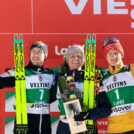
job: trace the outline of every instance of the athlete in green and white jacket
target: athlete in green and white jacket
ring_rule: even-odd
[[[112,37],[107,39],[106,39],[103,44],[103,48],[105,56],[109,65],[108,70],[104,71],[104,78],[102,82],[103,83],[103,87],[102,91],[105,91],[109,100],[111,104],[112,109],[112,113],[109,117],[108,119],[109,121],[108,129],[110,134],[134,134],[134,120],[133,122],[134,116],[134,64],[126,65],[123,64],[124,51],[120,42],[119,39]]]
[[[28,66],[25,67],[26,83],[26,92],[28,120],[28,134],[51,134],[51,126],[49,110],[49,104],[55,101],[56,100],[57,86],[56,78],[53,71],[47,68],[45,70],[43,67],[44,60],[47,58],[48,50],[48,49],[47,45],[40,41],[33,43],[30,50],[30,60]],[[0,88],[10,87],[14,87],[15,85],[15,79],[14,75],[15,73],[14,68],[3,74],[0,75]],[[14,133],[16,134],[16,124],[15,122]]]
[[[109,134],[134,134],[134,64],[126,65],[123,64],[124,51],[120,42],[119,39],[113,37],[109,37],[111,38],[106,39],[103,44],[103,48],[105,56],[109,65],[107,69],[103,72],[103,78],[102,82],[103,86],[100,89],[100,93],[105,92],[107,96],[111,106],[112,112],[108,118],[109,124],[108,123],[108,128]],[[81,118],[84,116],[77,115],[80,116],[76,118]],[[97,110],[93,111],[96,112],[96,111]],[[96,116],[98,116],[97,113]]]

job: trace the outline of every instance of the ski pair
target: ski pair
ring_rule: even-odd
[[[24,58],[23,42],[23,38],[22,34],[15,34],[14,37],[14,55],[15,71],[15,86],[16,102],[16,134],[27,134],[28,130],[28,128],[27,111],[26,96],[25,79],[25,75]]]
[[[94,79],[95,75],[95,66],[96,50],[96,36],[95,34],[91,35],[92,34],[87,34],[86,45],[85,63],[84,80],[84,86],[83,103],[83,111],[85,112],[90,109],[93,109],[95,105],[95,99],[94,101],[95,95],[95,83]],[[93,134],[94,128],[94,124],[93,120],[90,120],[86,122],[87,128],[87,130],[88,134]]]

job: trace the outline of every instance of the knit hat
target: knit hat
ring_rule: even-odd
[[[116,50],[120,52],[123,58],[124,56],[124,52],[119,40],[117,38],[111,37],[107,39],[106,39],[103,44],[103,48],[105,56],[106,56],[108,52],[112,50]]]
[[[43,50],[44,53],[47,58],[48,52],[48,46],[44,43],[41,41],[38,41],[34,42],[31,46],[30,51],[30,53],[32,49],[36,47],[37,47]]]
[[[66,61],[68,64],[68,58],[71,52],[73,51],[77,51],[81,53],[83,58],[83,64],[84,62],[84,48],[80,45],[76,45],[78,44],[74,45],[73,45],[68,48],[66,56]]]

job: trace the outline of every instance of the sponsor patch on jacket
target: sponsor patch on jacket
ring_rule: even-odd
[[[44,72],[48,72],[50,70],[45,68],[44,71]]]
[[[109,70],[109,68],[108,68],[103,71],[103,75],[107,75]]]
[[[121,65],[118,65],[117,68],[121,68]]]
[[[46,108],[44,107],[48,108],[49,105],[48,104],[40,103],[29,103],[28,106],[32,108],[44,108],[42,107]]]
[[[123,114],[130,111],[134,111],[134,104],[123,104],[125,105],[120,105],[113,108],[112,107],[112,112],[110,116],[113,117],[111,116],[116,116],[122,114]]]
[[[39,75],[39,81],[43,81],[43,79],[41,75]]]
[[[125,69],[127,69],[125,70],[129,69],[129,65],[125,65],[124,68]]]
[[[117,77],[115,76],[113,76],[113,81],[116,82],[117,81]]]

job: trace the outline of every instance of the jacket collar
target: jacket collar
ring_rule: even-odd
[[[37,72],[41,72],[45,69],[43,69],[43,64],[40,68],[40,66],[33,65],[31,61],[29,61],[29,65],[28,63],[27,68],[32,69],[32,70]]]
[[[115,66],[110,66],[109,64],[109,72],[112,74],[118,73],[123,67],[124,66],[122,62],[119,63],[119,64]]]

